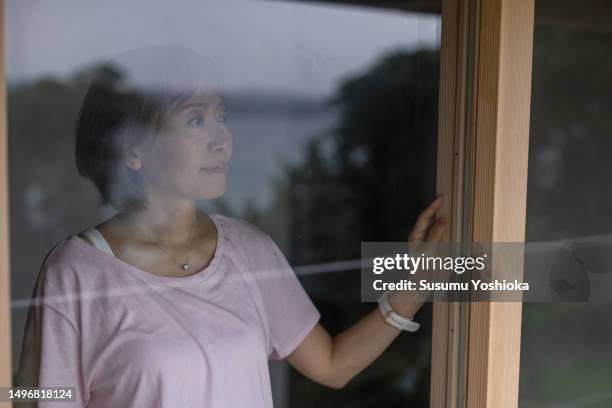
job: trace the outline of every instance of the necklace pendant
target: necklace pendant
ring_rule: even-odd
[[[190,265],[188,264],[183,264],[182,267],[183,270],[188,270],[190,267]]]

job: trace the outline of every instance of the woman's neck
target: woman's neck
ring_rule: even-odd
[[[131,229],[129,234],[144,242],[149,242],[158,243],[164,245],[179,245],[189,241],[195,232],[199,219],[197,208],[194,201],[183,205],[167,206],[156,205],[153,203],[147,208],[128,210],[119,214],[120,221],[125,227]]]

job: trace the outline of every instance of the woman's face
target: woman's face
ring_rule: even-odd
[[[228,164],[232,151],[232,135],[225,122],[225,108],[223,100],[218,91],[209,88],[198,92],[186,100],[181,102],[163,119],[163,123],[151,146],[141,149],[141,170],[145,187],[145,193],[149,199],[160,196],[174,196],[178,198],[191,199],[201,198],[210,199],[218,197],[224,194]]]

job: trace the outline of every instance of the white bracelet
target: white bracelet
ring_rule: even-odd
[[[389,292],[387,291],[378,299],[378,303],[379,309],[384,317],[386,322],[394,327],[405,331],[414,332],[418,330],[421,324],[415,322],[408,318],[402,316],[394,312],[391,308],[388,302],[387,296]]]

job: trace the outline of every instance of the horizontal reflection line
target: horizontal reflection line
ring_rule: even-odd
[[[315,264],[292,267],[296,275],[303,276],[339,272],[361,268],[362,259],[347,260]],[[96,293],[106,296],[113,295],[117,296],[136,293],[148,288],[147,284],[140,286],[136,286],[137,291],[132,288],[124,288],[116,290],[96,292],[88,292],[75,296],[83,298],[92,298],[96,297]],[[10,303],[12,309],[30,307],[33,298],[16,299]],[[50,300],[59,298],[64,300],[74,298],[74,294],[55,296]],[[176,288],[181,286],[170,286],[166,289]],[[160,287],[156,290],[162,290]],[[40,303],[46,303],[44,301]]]

